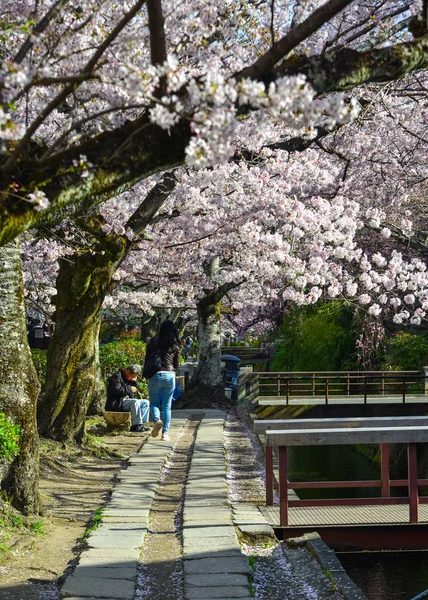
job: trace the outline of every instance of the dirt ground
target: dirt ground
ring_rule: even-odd
[[[57,580],[72,564],[82,538],[96,510],[104,504],[110,493],[116,476],[128,457],[137,450],[147,438],[147,433],[107,434],[100,420],[88,426],[92,450],[83,451],[77,447],[67,447],[49,440],[41,440],[40,491],[44,513],[43,517],[33,517],[33,521],[43,523],[44,534],[28,535],[13,531],[6,544],[12,547],[12,551],[6,559],[0,560],[0,599],[5,600],[49,600],[57,597]]]

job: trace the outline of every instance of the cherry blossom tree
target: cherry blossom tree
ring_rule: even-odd
[[[226,160],[235,152],[237,139],[241,149],[251,148],[256,136],[263,143],[284,138],[290,128],[304,131],[329,117],[334,121],[344,119],[347,109],[336,96],[313,102],[317,95],[352,88],[365,82],[390,80],[427,65],[426,15],[420,11],[419,36],[412,40],[408,24],[418,19],[421,3],[408,4],[391,0],[361,7],[355,0],[330,0],[324,4],[313,2],[291,8],[288,2],[256,6],[244,0],[239,5],[222,0],[209,7],[196,3],[184,10],[167,1],[151,0],[122,4],[101,0],[85,0],[77,4],[60,0],[16,3],[8,0],[3,17],[8,34],[2,58],[1,115],[3,144],[2,148],[0,224],[3,244],[46,215],[71,204],[73,212],[104,197],[116,195],[139,179],[184,162],[198,166]]]
[[[324,4],[316,2],[254,6],[252,2],[231,3],[225,0],[210,4],[184,6],[152,0],[121,4],[100,0],[84,0],[78,4],[64,0],[9,2],[3,7],[4,35],[1,40],[0,119],[1,147],[0,184],[0,245],[6,245],[31,226],[53,226],[65,217],[74,217],[105,199],[117,196],[140,180],[185,163],[198,168],[254,156],[263,146],[287,143],[291,137],[301,136],[300,144],[355,116],[357,101],[327,93],[352,89],[363,83],[389,81],[426,66],[427,44],[425,4],[389,0],[362,7],[351,0],[330,0]],[[95,282],[95,275],[88,276],[86,263],[75,277],[70,276],[70,293],[83,302],[89,281]],[[127,241],[106,233],[108,247],[127,247]],[[91,298],[84,316],[97,316],[98,304]],[[93,346],[93,336],[87,334],[80,358]],[[87,230],[100,229],[96,217],[89,216]],[[101,249],[92,260],[103,271]],[[58,294],[57,313],[65,312],[62,295]],[[35,392],[27,390],[22,402],[31,402]],[[42,410],[44,423],[51,423],[53,415]],[[108,279],[113,273],[110,265],[103,267]],[[123,257],[117,256],[111,263],[119,265]],[[24,437],[34,435],[27,426]],[[22,330],[19,344],[26,344]],[[63,422],[76,421],[72,414]],[[6,283],[7,270],[0,272]],[[17,252],[15,245],[6,252]],[[83,404],[76,414],[82,415]]]

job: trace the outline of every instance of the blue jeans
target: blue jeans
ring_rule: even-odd
[[[160,417],[160,403],[162,398],[162,424],[163,422],[162,432],[167,433],[168,432],[171,419],[171,406],[173,394],[175,386],[175,373],[163,371],[156,374],[148,380],[148,387],[150,404],[154,422],[158,421]]]
[[[130,411],[131,415],[132,425],[142,424],[149,421],[149,414],[150,406],[149,401],[145,399],[137,399],[125,397],[122,402],[123,411]]]

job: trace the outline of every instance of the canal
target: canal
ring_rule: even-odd
[[[337,556],[350,576],[370,600],[410,600],[428,588],[428,550],[426,551],[338,552]],[[347,446],[307,447],[289,448],[289,476],[291,481],[318,481],[379,479],[380,475],[378,468],[370,463],[360,454]],[[337,490],[298,490],[300,498],[311,498],[366,497],[379,495],[379,489],[358,488]]]

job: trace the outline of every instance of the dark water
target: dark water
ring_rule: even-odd
[[[291,447],[288,451],[288,465],[290,481],[329,481],[342,480],[346,481],[353,480],[374,480],[380,478],[380,472],[378,468],[370,463],[360,454],[345,446],[309,446],[305,447]],[[380,488],[349,488],[347,489],[335,489],[298,490],[299,497],[303,499],[310,498],[375,497],[380,495]]]
[[[339,559],[351,578],[366,595],[369,600],[410,600],[428,589],[428,551],[398,551],[396,552],[371,552],[349,553],[336,553]]]
[[[340,553],[336,554],[353,581],[357,584],[370,600],[410,600],[428,588],[428,550],[426,551],[364,552]],[[350,447],[344,446],[310,447],[290,448],[288,457],[289,479],[293,481],[326,481],[359,479],[363,480],[380,479],[379,469]],[[324,490],[297,490],[300,498],[372,497],[381,495],[379,488],[351,488],[339,490],[328,489]],[[406,490],[395,489],[391,492],[400,495],[405,494]]]

